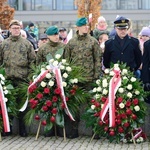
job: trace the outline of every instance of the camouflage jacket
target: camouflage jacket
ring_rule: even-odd
[[[49,53],[54,57],[57,50],[61,48],[64,48],[65,44],[64,44],[60,42],[55,43],[57,42],[53,42],[49,40],[49,41],[41,46],[38,50],[36,58],[36,63],[37,65],[43,62],[46,62],[46,57]]]
[[[10,36],[10,37],[6,39],[1,43],[0,48],[0,62],[1,66],[3,63],[6,73],[7,77],[11,79],[12,78],[22,79],[26,79],[28,76],[30,68],[31,63],[35,61],[35,53],[33,47],[28,40],[24,39],[20,36],[16,37]]]
[[[69,59],[70,61],[74,61],[76,65],[83,66],[86,72],[85,76],[87,79],[87,81],[91,81],[91,82],[96,79],[98,79],[101,73],[101,52],[100,48],[98,44],[98,41],[93,37],[87,34],[83,35],[79,35],[77,31],[77,33],[76,36],[70,40],[67,44],[65,48],[64,55],[64,57]]]

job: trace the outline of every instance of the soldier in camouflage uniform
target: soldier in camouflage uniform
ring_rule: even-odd
[[[11,34],[9,38],[5,39],[0,46],[0,62],[1,66],[3,63],[6,72],[7,78],[11,80],[15,88],[19,88],[20,83],[24,82],[27,79],[29,72],[30,67],[29,67],[34,60],[35,62],[35,53],[33,47],[28,40],[22,38],[21,35],[20,31],[21,27],[20,26],[20,22],[17,20],[12,20],[10,24],[9,29]],[[27,131],[26,133],[25,125],[23,119],[25,112],[20,112],[18,117],[19,119],[19,134],[24,137],[27,136]],[[19,92],[16,99],[19,106],[21,99]]]
[[[63,43],[59,41],[59,36],[58,32],[59,32],[57,27],[53,26],[52,26],[48,28],[46,32],[48,39],[49,39],[47,43],[43,44],[38,50],[36,58],[36,63],[37,65],[41,63],[42,62],[46,62],[46,57],[49,53],[54,57],[57,50],[61,48],[64,48],[65,44],[63,44]]]
[[[76,23],[77,29],[76,35],[68,42],[65,48],[64,55],[64,57],[69,59],[70,61],[74,61],[75,63],[75,65],[84,67],[84,68],[86,72],[85,76],[87,80],[87,82],[83,85],[84,84],[80,84],[80,86],[84,86],[85,89],[90,90],[91,90],[91,83],[92,83],[97,79],[100,77],[101,71],[101,51],[97,40],[93,37],[88,34],[87,18],[83,17],[84,18],[79,18]],[[70,121],[70,124],[68,125],[69,131],[66,130],[66,134],[68,138],[74,138],[78,137],[78,121],[72,122],[74,121]]]

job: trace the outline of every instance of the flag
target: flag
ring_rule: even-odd
[[[71,29],[68,34],[67,37],[67,41],[64,43],[67,44],[69,40],[73,37],[73,30]]]

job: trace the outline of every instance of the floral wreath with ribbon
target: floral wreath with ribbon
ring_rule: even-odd
[[[146,140],[146,136],[143,132],[141,126],[144,122],[146,106],[144,102],[144,98],[147,94],[144,92],[142,84],[139,79],[136,79],[134,75],[130,70],[125,64],[115,64],[111,69],[105,69],[103,77],[102,77],[96,81],[96,84],[91,93],[93,97],[88,107],[86,112],[83,116],[83,119],[85,119],[87,127],[92,127],[94,134],[93,139],[95,135],[107,137],[111,143],[113,141],[119,142],[121,141],[128,142],[142,142]]]

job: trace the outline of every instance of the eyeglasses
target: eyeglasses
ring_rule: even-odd
[[[18,27],[15,27],[10,29],[16,30],[20,30],[20,27],[16,28]]]

